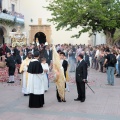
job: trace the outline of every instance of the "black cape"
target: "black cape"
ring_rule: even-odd
[[[30,63],[28,67],[28,71],[26,72],[33,74],[38,74],[43,73],[43,69],[41,65],[40,61],[33,59]]]

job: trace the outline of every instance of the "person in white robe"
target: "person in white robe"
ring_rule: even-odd
[[[48,78],[49,68],[48,63],[46,63],[46,58],[43,58],[41,59],[42,63],[41,63],[44,73],[44,89],[46,93],[48,90],[49,82]]]
[[[32,108],[38,108],[43,107],[44,103],[44,78],[43,69],[41,64],[39,60],[38,61],[39,57],[39,51],[35,51],[34,54],[34,58],[30,63],[28,67],[28,81],[27,90],[29,94],[29,107]]]
[[[27,58],[24,60],[23,60],[21,65],[20,68],[19,72],[23,74],[22,77],[22,94],[23,92],[24,96],[28,96],[29,93],[27,91],[27,87],[28,75],[28,71],[27,73],[28,66],[30,62],[32,59],[32,53],[30,52],[28,52]]]

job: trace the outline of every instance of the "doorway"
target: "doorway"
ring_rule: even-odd
[[[40,44],[45,44],[46,40],[46,35],[42,32],[38,32],[36,33],[34,39],[35,37],[35,43],[37,38],[39,43]]]

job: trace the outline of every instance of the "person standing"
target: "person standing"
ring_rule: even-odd
[[[46,93],[48,90],[49,82],[48,78],[49,68],[48,64],[46,63],[46,59],[44,58],[41,59],[42,63],[41,63],[44,73],[44,89]]]
[[[55,47],[53,44],[53,70],[55,77],[54,81],[56,84],[56,95],[58,102],[66,102],[65,97],[65,84],[66,78],[65,80],[64,70],[62,66],[60,58],[60,54],[58,53],[57,52]]]
[[[46,46],[46,50],[44,52],[44,58],[46,58],[46,63],[47,61],[48,65],[50,65],[52,58],[52,53],[49,47],[50,46]]]
[[[87,64],[83,59],[83,55],[81,54],[77,57],[78,61],[76,69],[76,83],[77,87],[78,97],[77,99],[74,99],[74,101],[79,101],[84,102],[86,98],[85,91],[85,83],[87,79]]]
[[[19,72],[22,73],[23,73],[22,78],[22,93],[25,95],[23,96],[28,96],[29,92],[28,94],[27,89],[28,75],[28,71],[27,73],[28,66],[30,62],[32,57],[32,53],[30,52],[28,52],[27,58],[24,60],[23,60],[21,65],[20,68]]]
[[[65,61],[65,54],[66,53],[62,52],[60,54],[61,63],[64,70],[64,75],[66,79],[66,76],[68,67],[68,63],[66,59]],[[65,88],[68,89],[69,92],[69,88],[67,83],[65,81]]]
[[[64,70],[64,74],[66,78],[66,73],[68,66],[68,62],[63,58],[65,58],[65,54],[66,53],[62,52],[60,54],[61,63]]]
[[[37,52],[34,52],[34,59],[32,59],[28,67],[27,73],[28,71],[28,79],[27,92],[30,93],[29,96],[29,107],[32,108],[38,108],[43,107],[44,103],[44,75],[41,73],[43,73],[43,69],[41,64],[39,60],[38,61],[39,57],[39,51],[35,51]]]
[[[107,81],[108,81],[107,85],[111,85],[114,86],[114,75],[115,67],[116,61],[117,63],[116,57],[113,53],[112,49],[110,53],[110,51],[109,48],[107,51],[106,49],[107,55],[105,59],[104,65],[102,65],[107,67]]]
[[[11,54],[11,52],[8,52],[7,55],[7,59],[5,60],[6,62],[6,64],[9,69],[8,68],[9,77],[9,81],[6,83],[14,83],[14,75],[16,66],[15,63],[16,63],[15,60]]]
[[[71,48],[68,53],[69,60],[68,58],[69,64],[70,65],[69,68],[70,68],[69,72],[75,72],[75,53]]]

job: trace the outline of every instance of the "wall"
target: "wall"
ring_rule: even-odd
[[[52,35],[51,39],[52,39],[54,44],[61,43],[61,44],[64,43],[71,43],[76,44],[76,43],[80,44],[78,43],[84,44],[88,44],[88,40],[90,40],[88,33],[82,34],[80,38],[79,39],[73,38],[70,37],[75,34],[76,34],[78,30],[75,29],[69,32],[67,32],[64,30],[56,31],[55,27],[52,23],[48,23],[47,20],[47,19],[51,17],[51,16],[50,12],[46,10],[43,6],[47,6],[46,0],[20,0],[20,12],[24,14],[25,16],[25,32],[26,30],[28,37],[29,35],[30,28],[29,25],[37,25],[38,23],[38,18],[42,18],[43,24],[50,24],[52,28]],[[33,22],[30,21],[32,17],[33,21]]]
[[[93,47],[95,45],[106,44],[106,38],[105,34],[101,32],[102,33],[98,33],[97,31],[96,36],[97,37],[93,36]]]

